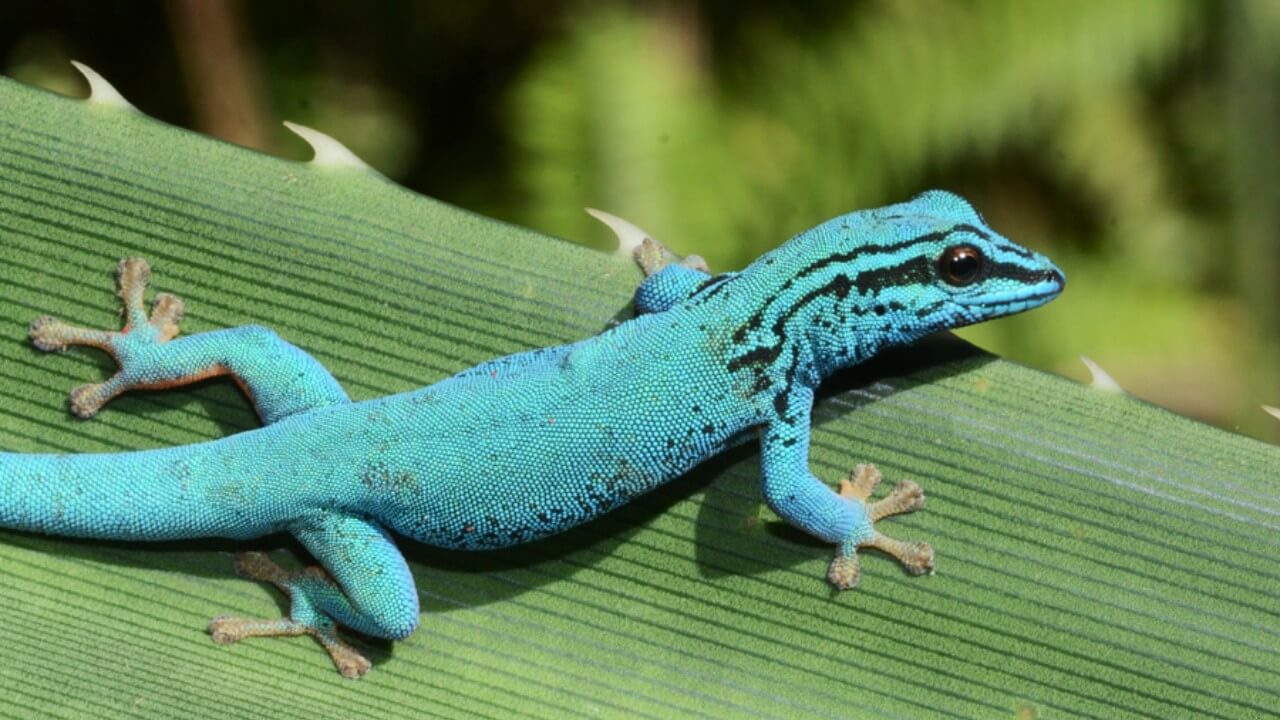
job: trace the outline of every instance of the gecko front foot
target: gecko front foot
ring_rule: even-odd
[[[140,258],[125,258],[117,267],[118,293],[124,305],[124,325],[121,331],[102,331],[71,326],[55,318],[43,315],[30,324],[29,335],[35,347],[45,352],[61,351],[72,345],[93,347],[110,353],[122,370],[106,381],[77,387],[70,393],[70,410],[82,419],[92,417],[110,399],[134,387],[162,387],[171,382],[170,378],[162,377],[144,362],[134,362],[141,351],[177,337],[184,308],[182,301],[171,294],[161,293],[156,295],[149,317],[145,311],[143,294],[151,273],[148,263]]]
[[[851,502],[861,504],[865,509],[866,523],[855,531],[854,535],[839,546],[828,570],[828,580],[839,589],[852,589],[858,582],[861,573],[856,550],[860,547],[873,547],[894,557],[912,574],[922,574],[934,570],[934,551],[926,542],[903,542],[888,537],[873,528],[874,523],[885,517],[917,511],[924,506],[924,494],[919,485],[909,480],[900,481],[885,498],[874,502],[867,502],[882,478],[880,471],[872,464],[857,466],[841,484],[839,494]]]
[[[274,619],[257,619],[222,616],[212,619],[207,630],[216,644],[227,645],[249,637],[269,637],[311,635],[316,638],[328,653],[341,675],[348,678],[360,678],[371,668],[371,663],[364,655],[338,637],[334,622],[316,609],[310,601],[305,585],[332,582],[324,570],[315,566],[294,572],[286,571],[261,552],[247,552],[237,555],[235,570],[241,577],[273,584],[291,598],[290,617]]]

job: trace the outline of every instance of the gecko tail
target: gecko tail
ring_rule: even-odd
[[[49,535],[118,540],[164,540],[218,535],[227,526],[201,498],[197,488],[185,485],[180,475],[183,459],[169,448],[136,452],[103,454],[46,454],[0,453],[0,527]]]
[[[100,490],[95,490],[93,479],[95,462],[89,459],[104,456],[9,453],[0,453],[0,527],[45,534],[85,537],[115,537],[109,533],[93,531],[95,527],[102,531],[109,525],[103,521],[111,514],[113,503],[107,501]]]

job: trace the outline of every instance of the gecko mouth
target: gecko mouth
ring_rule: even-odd
[[[979,310],[986,314],[1010,314],[1036,307],[1049,301],[1061,293],[1065,286],[1065,278],[1060,271],[1054,269],[1044,273],[1043,279],[1038,282],[1024,285],[1016,290],[995,292],[958,300],[962,305],[975,310]]]
[[[975,303],[970,306],[981,310],[988,315],[1004,315],[1018,313],[1042,305],[1058,295],[1060,290],[1030,295],[1023,298],[1001,301],[992,301]]]

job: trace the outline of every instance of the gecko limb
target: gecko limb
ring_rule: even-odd
[[[781,415],[767,426],[762,441],[762,491],[766,503],[786,521],[809,534],[836,545],[837,551],[828,571],[828,580],[839,589],[851,589],[857,584],[860,572],[857,550],[861,547],[875,547],[897,558],[910,573],[919,574],[933,569],[933,549],[925,543],[906,543],[889,538],[875,529],[874,523],[883,517],[915,511],[923,506],[924,496],[918,485],[909,481],[900,482],[887,497],[877,502],[867,502],[882,478],[874,465],[859,465],[842,484],[838,494],[808,471],[809,439],[813,394],[810,388],[795,387],[775,407],[784,409]]]
[[[289,617],[276,619],[256,619],[221,616],[210,622],[209,631],[216,643],[229,644],[248,637],[312,635],[322,644],[343,677],[358,678],[370,669],[368,658],[340,639],[335,628],[339,624],[370,636],[398,640],[407,637],[416,628],[419,616],[418,595],[406,563],[384,530],[366,520],[337,514],[318,513],[291,530],[323,567],[315,566],[292,572],[283,569],[261,553],[242,553],[237,560],[237,572],[247,578],[273,584],[290,597]]]
[[[249,637],[289,637],[309,634],[316,638],[328,653],[343,677],[358,678],[370,669],[371,663],[363,654],[339,638],[333,621],[315,610],[310,604],[305,590],[295,595],[295,588],[329,582],[323,569],[316,565],[297,572],[286,571],[262,553],[248,552],[237,555],[236,572],[243,577],[275,585],[292,598],[290,616],[276,619],[260,619],[220,616],[210,622],[208,630],[216,644],[230,644]]]
[[[647,277],[637,289],[634,298],[634,304],[637,315],[663,312],[687,300],[712,279],[705,259],[693,254],[682,260],[673,254],[657,241],[646,236],[634,252],[635,258]]]
[[[58,352],[74,345],[92,347],[109,353],[120,369],[106,381],[79,386],[70,393],[70,411],[82,418],[91,418],[112,398],[134,389],[153,390],[171,388],[222,375],[231,375],[253,402],[264,423],[270,423],[295,413],[349,401],[334,377],[313,358],[264,327],[252,325],[213,331],[177,339],[184,308],[182,301],[172,294],[157,293],[148,316],[143,293],[152,273],[147,262],[139,258],[126,258],[117,265],[117,282],[124,309],[124,325],[120,331],[102,331],[71,326],[55,318],[43,316],[31,323],[29,335],[37,349]]]

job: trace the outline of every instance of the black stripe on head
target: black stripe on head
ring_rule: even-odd
[[[950,232],[968,232],[976,235],[984,240],[990,240],[989,234],[985,231],[975,226],[968,224],[959,224],[954,226]]]
[[[833,253],[811,263],[786,280],[766,303],[762,304],[745,323],[737,328],[733,336],[733,342],[744,343],[748,333],[761,327],[765,313],[787,290],[791,289],[798,280],[821,271],[831,265],[850,262],[864,255],[875,254],[892,254],[917,244],[932,242],[943,238],[952,231],[928,233],[895,243],[862,245],[846,252]],[[861,293],[866,291],[855,283]],[[844,282],[848,282],[848,278],[844,277]]]
[[[988,271],[984,276],[983,281],[992,277],[1003,278],[1030,285],[1038,284],[1049,278],[1049,274],[1043,269],[1034,269],[1015,263],[999,262],[990,264]]]
[[[916,256],[895,265],[861,271],[854,279],[853,283],[860,293],[877,293],[888,287],[895,287],[930,284],[935,278],[934,259],[922,256]]]
[[[992,241],[991,235],[984,230],[975,226],[968,224],[960,224],[953,227],[951,232],[969,232],[993,244],[999,250],[1029,260],[1035,260],[1035,254],[1031,251],[1019,246],[1008,243],[999,243]]]
[[[923,242],[930,242],[942,239],[951,231],[929,233],[895,243],[884,245],[863,245],[846,252],[830,254],[812,263],[797,273],[780,288],[779,292],[789,289],[797,279],[816,273],[832,264],[849,262],[857,259],[865,254],[891,254]]]
[[[997,250],[1033,261],[1035,260],[1035,254],[1031,251],[1016,245],[1003,243],[999,244],[994,244]]]
[[[769,364],[776,360],[785,342],[785,324],[806,306],[820,297],[835,296],[837,300],[845,298],[855,288],[859,294],[878,293],[889,286],[927,285],[933,282],[936,274],[934,257],[916,256],[894,265],[861,271],[853,279],[843,272],[819,288],[811,290],[789,306],[773,323],[774,342],[768,345],[757,346],[729,361],[728,368],[731,372],[750,365]],[[779,302],[785,302],[784,295],[797,281],[835,265],[852,262],[864,256],[896,253],[914,246],[944,240],[954,232],[967,232],[988,240],[989,233],[972,224],[958,224],[947,230],[927,233],[894,243],[861,245],[848,251],[833,253],[812,262],[787,279],[744,323],[736,328],[732,338],[733,342],[740,345],[746,343],[748,334],[763,327],[765,314]],[[708,288],[715,277],[705,283]],[[851,311],[859,314],[858,307]]]

